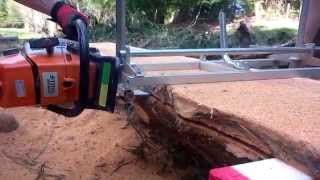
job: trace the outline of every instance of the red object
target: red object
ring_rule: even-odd
[[[64,4],[60,6],[56,13],[56,17],[55,21],[62,27],[64,33],[68,36],[73,39],[76,39],[76,37],[73,37],[77,34],[74,26],[73,23],[76,19],[82,19],[88,26],[89,21],[88,17],[82,13],[77,11],[77,10],[69,5],[65,4]]]
[[[238,171],[231,167],[223,167],[225,168],[221,168],[213,169],[211,170],[209,176],[209,180],[249,180],[249,178],[245,176]]]

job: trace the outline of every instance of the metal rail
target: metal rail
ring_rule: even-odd
[[[136,64],[134,65],[138,66],[145,71],[160,71],[177,70],[188,70],[199,69],[200,67],[200,61],[188,62],[182,61],[184,62],[168,62],[162,63],[164,62],[154,63],[150,63]]]
[[[216,72],[235,70],[234,66],[228,66],[223,60],[203,61],[199,60],[197,61],[193,61],[171,62],[161,62],[153,63],[147,62],[136,64],[131,64],[131,66],[137,66],[143,70],[144,71],[167,71],[178,70],[176,71],[183,70],[197,70],[211,72]],[[241,70],[263,69],[270,68],[276,68],[281,66],[284,67],[289,67],[291,63],[293,63],[296,61],[302,61],[302,59],[285,60],[265,59],[242,59],[240,60],[231,60],[235,63],[241,63],[241,65],[245,65],[247,67],[244,69],[238,69]]]
[[[163,56],[191,56],[212,55],[218,55],[222,56],[226,54],[231,55],[242,55],[263,54],[279,54],[300,53],[313,53],[314,50],[320,50],[320,47],[266,47],[264,48],[223,48],[201,49],[176,49],[154,50],[131,50],[130,52],[130,56],[133,57],[142,57]]]
[[[147,86],[154,86],[166,84],[166,85],[185,84],[213,83],[220,82],[246,81],[257,80],[280,79],[284,79],[298,77],[320,78],[320,68],[296,68],[294,69],[275,69],[267,70],[245,71],[227,71],[215,73],[214,72],[204,73],[186,73],[174,75],[145,76],[143,77],[127,77],[126,83],[132,88],[137,88]]]

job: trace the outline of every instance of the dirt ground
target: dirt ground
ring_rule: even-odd
[[[124,116],[119,114],[112,114],[100,111],[87,110],[76,118],[66,118],[43,109],[34,107],[35,108],[17,108],[6,110],[6,111],[14,114],[21,126],[16,131],[6,134],[0,134],[0,180],[37,180],[44,179],[91,180],[108,179],[112,180],[137,179],[141,180],[145,179],[160,180],[164,179],[169,180],[178,179],[178,175],[173,171],[170,173],[161,173],[161,164],[149,161],[139,159],[135,156],[124,149],[140,145],[140,141],[134,130],[128,125]]]

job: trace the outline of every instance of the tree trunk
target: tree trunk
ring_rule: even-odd
[[[155,21],[155,23],[160,24],[164,24],[165,22],[165,14],[164,10],[165,12],[164,8],[158,8],[156,12]]]

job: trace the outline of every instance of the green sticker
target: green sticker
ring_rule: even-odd
[[[110,78],[111,69],[111,65],[108,63],[104,63],[103,65],[102,76],[100,88],[99,105],[105,107],[107,106],[108,93]]]

